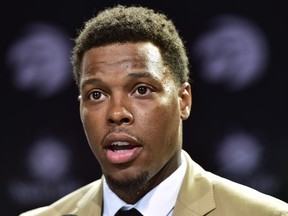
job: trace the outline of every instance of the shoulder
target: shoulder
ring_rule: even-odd
[[[181,201],[187,205],[193,203],[197,203],[198,209],[200,205],[206,212],[212,212],[208,215],[245,215],[262,216],[266,215],[273,216],[271,215],[278,216],[282,215],[288,216],[288,203],[267,194],[263,193],[245,185],[236,182],[207,171],[191,159],[191,158],[186,152],[185,154],[187,165],[186,175],[182,187]],[[207,203],[211,203],[208,209]]]
[[[23,213],[18,216],[45,216],[58,215],[67,214],[67,212],[71,212],[75,211],[76,207],[85,199],[85,201],[87,201],[87,197],[92,195],[91,194],[93,193],[93,195],[97,194],[101,188],[102,181],[101,180],[97,180],[82,187],[66,195],[60,199],[56,201],[50,205],[37,208]]]
[[[230,180],[214,174],[210,172],[206,172],[206,176],[208,177],[211,182],[213,186],[213,191],[215,199],[219,206],[225,203],[231,203],[231,205],[236,205],[240,207],[242,206],[246,208],[250,208],[261,209],[268,211],[268,209],[273,209],[271,210],[279,209],[279,211],[286,211],[288,215],[288,204],[281,200],[267,194],[265,194],[259,191],[247,186]]]

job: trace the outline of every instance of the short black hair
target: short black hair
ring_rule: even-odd
[[[76,83],[79,87],[80,72],[81,68],[81,63],[84,53],[93,47],[97,47],[115,43],[136,42],[150,42],[159,48],[165,67],[166,65],[179,83],[183,83],[189,80],[189,63],[186,51],[184,46],[184,42],[180,36],[178,31],[172,21],[163,13],[141,6],[132,6],[116,5],[116,6],[108,8],[101,11],[94,17],[85,22],[84,28],[79,31],[79,35],[75,40],[75,45],[73,49],[71,61],[73,68],[73,73]]]

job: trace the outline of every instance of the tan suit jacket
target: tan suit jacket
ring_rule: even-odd
[[[248,187],[241,185],[211,173],[206,171],[193,161],[187,153],[183,149],[183,153],[187,162],[187,170],[175,206],[173,215],[176,216],[288,216],[288,204],[270,196],[266,195]],[[71,193],[59,200],[49,206],[44,207],[29,211],[19,216],[59,216],[71,214],[79,216],[101,216],[102,202],[102,178]]]

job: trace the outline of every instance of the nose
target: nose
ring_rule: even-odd
[[[132,114],[129,110],[129,106],[128,102],[125,102],[125,99],[118,97],[119,98],[115,98],[111,103],[108,116],[108,123],[112,125],[118,125],[127,124],[127,125],[132,123],[134,119]]]

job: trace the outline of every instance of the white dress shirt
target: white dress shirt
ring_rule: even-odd
[[[149,192],[134,205],[128,204],[119,198],[115,193],[111,191],[104,177],[103,192],[103,199],[104,205],[103,212],[103,216],[114,216],[117,211],[122,207],[129,209],[134,207],[139,211],[145,216],[171,216],[173,212],[174,207],[183,179],[185,175],[186,167],[187,165],[185,160],[182,155],[181,165],[167,178],[160,184],[154,188]]]

